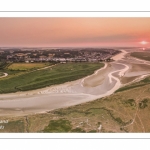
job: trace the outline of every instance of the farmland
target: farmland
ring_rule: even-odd
[[[15,70],[25,71],[30,70],[37,69],[48,66],[49,65],[51,64],[48,63],[13,63],[6,69],[14,71]]]

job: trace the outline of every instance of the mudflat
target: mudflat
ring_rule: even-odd
[[[132,78],[128,79],[126,78],[133,73],[133,71],[137,73],[136,76],[139,72],[135,70],[137,66],[131,67],[134,63],[128,63],[129,61],[125,57],[127,53],[128,52],[122,51],[122,53],[118,54],[120,58],[113,62],[111,62],[106,65],[102,68],[98,69],[95,73],[89,76],[73,81],[62,84],[52,86],[30,91],[12,93],[10,94],[1,94],[0,97],[0,102],[1,116],[6,115],[10,115],[9,111],[11,111],[11,115],[22,115],[36,113],[45,112],[56,109],[71,106],[78,104],[84,103],[90,101],[110,95],[113,93],[122,86],[121,80],[122,81],[124,81],[123,84],[127,82],[131,82],[135,79],[135,75],[129,76]],[[140,77],[143,73],[142,71],[141,74],[136,77]],[[8,112],[5,110],[9,110]],[[114,57],[118,58],[117,56]],[[141,68],[143,68],[142,65]],[[144,74],[145,76],[145,71]]]

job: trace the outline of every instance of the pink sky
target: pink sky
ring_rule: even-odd
[[[100,46],[98,47],[109,46],[144,46],[139,42],[144,41],[148,42],[145,46],[149,47],[150,45],[149,40],[150,42],[150,18],[0,18],[0,47],[8,47],[10,46],[15,47],[19,46],[20,47],[29,47],[31,46],[36,47],[40,46],[41,47],[59,47],[63,46],[68,47],[75,47],[73,46],[81,47],[79,46],[88,47],[95,47]]]

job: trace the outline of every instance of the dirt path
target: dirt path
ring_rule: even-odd
[[[54,65],[49,66],[38,69],[36,70],[42,70],[46,69],[51,68],[57,65],[58,64],[54,64]]]
[[[129,124],[125,126],[122,127],[125,127],[123,128],[128,127],[132,125],[132,130],[131,128],[130,132],[133,131],[133,125],[135,122],[138,127],[139,125],[139,124],[136,123],[136,118],[138,118],[140,122],[140,128],[141,127],[143,132],[145,133],[145,128],[141,119],[139,115],[139,101],[141,94],[138,94],[137,98],[136,99],[136,111],[133,118],[132,117],[132,122]]]

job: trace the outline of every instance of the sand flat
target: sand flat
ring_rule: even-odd
[[[105,78],[105,77],[108,73],[109,72],[112,70],[111,65],[112,64],[107,64],[107,65],[105,69],[101,69],[96,73],[84,79],[84,81],[83,86],[86,87],[95,87],[103,83],[103,82]]]

